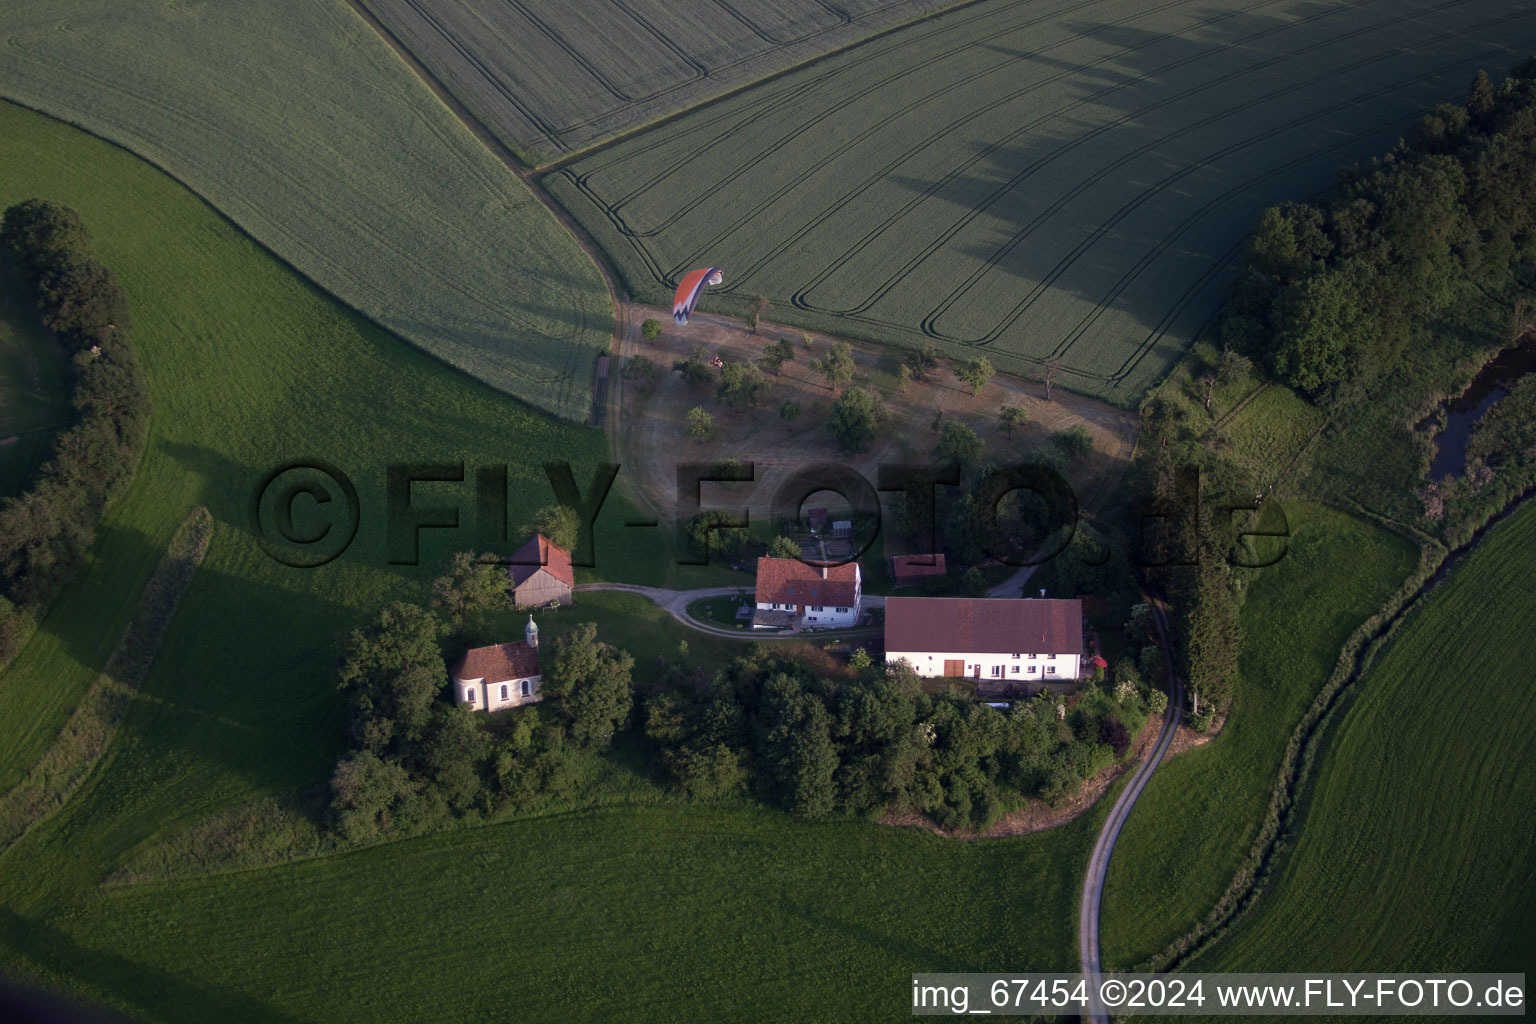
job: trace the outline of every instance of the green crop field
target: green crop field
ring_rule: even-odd
[[[579,422],[587,419],[594,358],[608,347],[613,328],[612,308],[599,272],[559,223],[342,0],[275,0],[262,4],[117,2],[113,0],[11,0],[0,11],[6,58],[0,65],[0,95],[74,123],[127,148],[170,172],[323,289],[434,356],[542,409]]]
[[[1106,966],[1125,967],[1159,951],[1206,914],[1227,887],[1262,821],[1287,743],[1297,723],[1334,668],[1347,637],[1395,591],[1417,563],[1415,546],[1387,530],[1323,506],[1288,502],[1284,505],[1293,535],[1287,555],[1253,582],[1241,616],[1246,639],[1231,716],[1219,736],[1207,745],[1173,759],[1154,774],[1125,825],[1107,873],[1100,933]]]
[[[43,750],[113,647],[172,532],[196,502],[215,516],[214,538],[118,736],[69,803],[0,855],[0,972],[160,1020],[729,1019],[880,1020],[904,1012],[912,967],[1071,966],[1079,876],[1101,812],[1047,835],[990,843],[945,842],[925,833],[852,822],[806,827],[757,806],[679,804],[630,759],[612,761],[600,808],[444,834],[281,867],[123,887],[101,885],[123,862],[225,807],[323,781],[343,741],[333,639],[393,596],[415,596],[437,561],[473,539],[463,531],[425,531],[422,569],[387,565],[382,517],[386,462],[464,459],[468,466],[509,460],[509,437],[526,453],[572,459],[579,481],[607,451],[599,431],[558,424],[432,360],[327,298],[174,181],[123,151],[37,114],[0,103],[0,204],[42,194],[77,208],[134,301],[135,339],[155,400],[150,442],[130,492],[109,512],[88,564],[0,680],[0,787],[10,787]],[[257,547],[246,506],[259,477],[276,462],[319,455],[350,474],[361,496],[362,530],[346,555],[313,571],[278,566]],[[680,632],[626,595],[608,595],[553,616],[590,620],[648,657],[673,651]],[[512,464],[513,522],[549,499],[535,468]],[[613,498],[600,521],[599,549],[624,545],[626,509]],[[420,497],[472,507],[467,487],[419,486]],[[625,566],[657,579],[662,551],[625,551]],[[696,641],[700,658],[723,657],[725,641]]]
[[[1492,530],[1413,612],[1376,663],[1357,684],[1354,698],[1328,735],[1310,799],[1302,812],[1300,833],[1276,880],[1250,917],[1190,965],[1195,970],[1528,971],[1536,953],[1536,885],[1528,865],[1536,837],[1536,748],[1530,730],[1536,711],[1530,668],[1536,649],[1530,626],[1536,619],[1536,507],[1528,506]]]
[[[824,53],[850,45],[878,31],[956,3],[952,0],[743,0],[670,4],[649,0],[607,4],[548,4],[470,0],[424,3],[419,0],[359,0],[501,141],[530,163],[539,163],[577,150]]]
[[[774,302],[776,318],[816,329],[910,346],[931,338],[948,356],[987,355],[1000,370],[1027,374],[1053,354],[1063,361],[1065,385],[1130,406],[1163,375],[1222,300],[1238,250],[1262,207],[1330,186],[1338,164],[1387,149],[1414,117],[1465,88],[1479,66],[1501,71],[1536,48],[1536,10],[1491,0],[1294,4],[1282,0],[1040,3],[1024,0],[983,0],[910,26],[710,104],[553,170],[542,180],[613,256],[633,293],[662,302],[685,271],[709,264],[725,268],[724,286],[706,293],[703,308],[740,314],[759,293]]]
[[[69,368],[62,349],[52,344],[37,318],[29,295],[4,265],[0,263],[0,498],[21,492],[29,475],[45,460],[54,429],[72,420]]]

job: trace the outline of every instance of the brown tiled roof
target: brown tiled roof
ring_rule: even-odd
[[[522,640],[510,643],[471,649],[451,666],[450,672],[454,680],[484,679],[488,684],[492,684],[540,675],[538,651]]]
[[[756,601],[760,603],[773,603],[851,607],[855,602],[857,563],[853,562],[826,567],[826,579],[822,575],[823,569],[791,558],[760,557],[757,562]]]
[[[555,545],[541,534],[536,534],[511,555],[509,571],[514,587],[524,582],[544,567],[555,577],[568,585],[574,586],[574,577],[570,552]]]
[[[893,576],[897,581],[946,575],[945,555],[941,553],[936,554],[927,554],[896,556],[892,558]]]
[[[913,652],[1079,654],[1083,651],[1081,602],[1076,599],[1047,599],[887,597],[885,615],[886,651]]]

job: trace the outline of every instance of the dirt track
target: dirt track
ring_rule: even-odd
[[[840,451],[827,435],[823,421],[837,393],[808,366],[836,340],[815,334],[811,350],[804,349],[800,330],[764,322],[755,336],[737,319],[697,313],[686,326],[676,326],[666,308],[632,305],[615,376],[633,355],[644,355],[656,365],[650,381],[618,380],[610,429],[617,459],[624,465],[620,478],[633,500],[669,519],[676,508],[676,466],[683,461],[715,462],[727,458],[756,463],[756,481],[728,490],[705,484],[704,505],[749,507],[753,517],[767,516],[775,490],[789,472],[824,459],[853,467],[873,483],[880,462],[928,462],[938,437],[932,421],[962,420],[985,439],[989,458],[1002,462],[1024,457],[1051,432],[1079,424],[1088,427],[1096,451],[1068,474],[1084,508],[1096,508],[1117,481],[1131,454],[1136,428],[1135,414],[1056,389],[1050,402],[1043,401],[1040,384],[998,375],[977,396],[944,365],[903,394],[893,388],[896,369],[895,351],[853,342],[857,383],[873,384],[885,402],[888,417],[871,451],[853,454]],[[692,387],[670,368],[698,343],[727,362],[758,359],[766,345],[782,337],[792,339],[796,350],[755,410],[733,410],[716,400],[712,387]],[[717,438],[702,445],[685,438],[686,414],[694,405],[714,416]],[[1023,406],[1029,421],[1008,437],[997,416],[1004,404]],[[639,327],[647,317],[661,321],[664,330],[655,342],[644,342]],[[799,403],[802,415],[792,421],[783,420],[778,410],[789,399]]]

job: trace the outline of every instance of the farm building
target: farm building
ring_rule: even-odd
[[[470,706],[474,710],[496,711],[540,700],[541,673],[538,649],[538,630],[530,615],[523,641],[476,648],[468,651],[450,667],[456,702]]]
[[[890,559],[890,568],[893,585],[899,588],[919,585],[927,580],[942,577],[947,573],[945,555],[941,553],[897,556]]]
[[[1075,681],[1080,676],[1084,650],[1081,601],[1074,599],[1015,599],[892,597],[886,599],[885,624],[886,660],[906,659],[921,677],[966,676],[979,680],[1026,683]]]
[[[524,608],[540,607],[555,601],[563,605],[571,605],[573,598],[574,576],[570,552],[554,544],[541,534],[536,534],[511,555],[509,570],[510,588],[515,605]]]
[[[753,628],[829,628],[855,625],[859,620],[862,580],[857,561],[835,566],[814,566],[793,558],[758,558]]]

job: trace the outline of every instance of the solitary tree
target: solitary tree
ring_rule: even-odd
[[[756,334],[763,314],[772,309],[772,304],[766,296],[758,295],[753,299],[747,319],[753,333]]]
[[[812,369],[825,374],[830,388],[835,391],[838,386],[852,380],[855,368],[851,347],[847,342],[840,342],[833,345],[821,359],[815,360],[811,363]]]
[[[798,402],[791,400],[787,400],[780,406],[779,413],[782,418],[787,421],[792,421],[798,418],[801,412],[801,408]]]
[[[715,431],[713,417],[706,411],[700,407],[693,407],[687,414],[688,427],[686,433],[688,437],[702,444],[714,437]]]
[[[653,361],[644,355],[637,355],[628,360],[623,371],[624,378],[634,380],[649,380],[654,374],[655,367]]]
[[[828,431],[844,448],[853,451],[865,451],[875,438],[882,411],[879,402],[874,395],[862,387],[856,386],[847,389],[834,404],[828,419]]]
[[[913,373],[909,364],[903,362],[898,369],[898,390],[905,395],[913,378]]]
[[[971,387],[974,395],[978,395],[993,376],[995,372],[987,357],[983,356],[975,360],[964,363],[958,369],[957,376]]]
[[[643,322],[641,332],[643,338],[647,341],[653,341],[661,335],[662,326],[659,320],[654,318],[648,318]]]
[[[1062,362],[1059,356],[1053,354],[1042,363],[1039,373],[1039,378],[1043,385],[1045,401],[1050,401],[1052,388],[1062,372]]]
[[[1001,408],[1000,419],[1004,426],[1008,437],[1011,439],[1015,427],[1024,423],[1027,419],[1027,415],[1023,407],[1015,405],[1006,405]]]

